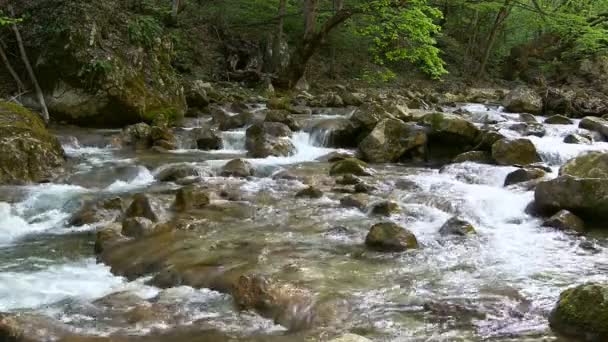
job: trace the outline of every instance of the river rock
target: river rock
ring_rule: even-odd
[[[362,183],[362,179],[358,177],[351,174],[346,174],[336,179],[336,184],[343,185],[355,185],[361,183]]]
[[[184,87],[185,89],[185,96],[188,107],[197,108],[204,108],[208,105],[210,101],[207,92],[207,88],[204,82],[200,80],[193,80],[195,81],[186,82]]]
[[[592,144],[592,140],[588,137],[582,135],[576,134],[569,134],[563,139],[564,143],[571,144],[583,144],[588,145]]]
[[[472,162],[482,164],[493,164],[495,163],[490,153],[486,151],[471,151],[460,154],[453,159],[454,164],[455,163]]]
[[[518,87],[507,94],[506,98],[504,100],[504,105],[507,110],[511,112],[518,113],[524,112],[534,114],[541,114],[543,107],[543,101],[541,97],[533,90],[529,88],[525,87]]]
[[[439,231],[440,234],[444,236],[448,235],[465,236],[470,234],[474,234],[476,231],[473,225],[467,221],[459,217],[453,217],[443,224]]]
[[[420,123],[430,128],[429,135],[433,136],[437,135],[445,138],[448,140],[465,144],[472,144],[477,143],[481,132],[474,124],[456,115],[445,113],[433,113],[424,116],[421,120]]]
[[[121,215],[124,208],[123,200],[119,197],[113,197],[115,198],[103,199],[97,202],[93,201],[86,202],[77,212],[72,215],[68,221],[69,226],[82,226],[88,224],[92,224],[104,221],[113,221]]]
[[[292,133],[288,126],[280,123],[272,122],[261,123],[255,124],[248,128],[246,132],[246,147],[248,151],[248,155],[255,158],[265,158],[271,156],[287,156],[295,152],[295,147],[289,138]]]
[[[608,138],[608,121],[601,118],[595,117],[585,117],[580,121],[579,126],[580,128],[589,130],[601,134],[604,138]]]
[[[371,176],[371,171],[366,163],[358,159],[354,158],[348,158],[343,160],[338,161],[332,164],[329,174],[332,176],[335,176],[349,174],[359,176]]]
[[[400,208],[398,204],[396,202],[390,201],[381,201],[383,202],[376,203],[372,205],[370,212],[372,215],[383,216],[392,216],[390,215],[396,214],[400,212]]]
[[[589,283],[568,289],[562,292],[556,305],[549,316],[550,325],[553,330],[568,337],[578,338],[582,341],[603,341],[608,340],[608,324],[606,318],[608,315],[608,286],[605,284],[593,283]]]
[[[370,193],[376,190],[377,189],[373,186],[362,182],[361,183],[355,184],[354,189],[355,193]]]
[[[139,238],[146,235],[150,234],[154,228],[154,224],[151,220],[144,217],[130,217],[123,220],[121,233],[125,236],[135,238]]]
[[[478,145],[473,150],[478,150],[492,152],[492,146],[498,141],[507,138],[502,134],[493,130],[483,130],[480,137],[480,141]]]
[[[310,186],[297,192],[296,197],[299,198],[308,198],[317,199],[323,197],[323,192],[319,189],[313,186]]]
[[[435,160],[449,162],[459,154],[472,150],[478,144],[481,133],[479,129],[472,123],[460,117],[453,114],[443,113],[432,113],[424,116],[420,121],[422,125],[428,127],[428,158]]]
[[[510,129],[519,133],[524,136],[531,136],[544,137],[546,134],[546,130],[543,124],[537,123],[519,123],[509,126],[509,130]]]
[[[265,117],[264,122],[275,122],[283,124],[289,127],[293,131],[297,131],[301,129],[301,128],[297,121],[293,117],[289,111],[285,110],[271,110],[273,109],[265,111]]]
[[[192,165],[186,164],[174,164],[176,165],[171,165],[164,168],[154,177],[161,182],[176,182],[182,180],[186,178],[197,177],[202,176],[198,168]]]
[[[348,118],[332,118],[328,119],[322,120],[315,124],[310,130],[312,136],[314,137],[325,146],[330,147],[349,148],[357,146],[357,130],[354,124]]]
[[[38,115],[14,103],[0,101],[0,184],[18,184],[48,180],[60,168],[64,166],[65,160],[64,152],[58,140],[48,132],[43,122]]]
[[[201,150],[216,150],[222,148],[222,138],[218,132],[214,129],[210,127],[198,127],[200,128],[195,128],[190,131],[191,138],[194,143],[194,147]]]
[[[569,118],[565,116],[557,114],[547,118],[544,122],[545,124],[562,125],[568,125],[573,124],[573,121]]]
[[[135,195],[132,202],[128,208],[125,213],[125,218],[139,217],[143,217],[148,219],[154,222],[157,222],[159,218],[152,205],[150,198],[145,194],[141,193]]]
[[[515,165],[513,164],[526,165],[542,161],[533,143],[527,139],[516,139],[512,140],[506,139],[502,139],[495,143],[492,148],[492,156],[497,163],[501,165]]]
[[[409,151],[415,149],[424,151],[427,141],[427,136],[424,128],[413,123],[408,123],[395,119],[384,119],[378,123],[369,135],[360,142],[359,146],[359,150],[366,161],[374,163],[385,163],[398,161],[402,156]],[[422,151],[417,154],[423,154]]]
[[[548,219],[543,222],[543,226],[547,227],[551,227],[559,230],[575,232],[585,232],[585,226],[584,221],[572,213],[566,210],[560,210],[560,211]]]
[[[560,168],[559,173],[561,175],[567,175],[580,178],[603,178],[608,180],[608,153],[596,152],[590,152],[572,159],[567,162]]]
[[[373,225],[366,237],[365,244],[372,249],[384,252],[402,252],[411,249],[418,248],[418,243],[414,234],[402,227],[392,222],[386,222]]]
[[[534,123],[532,124],[538,123],[538,122],[537,118],[533,115],[529,113],[520,113],[518,116],[519,121],[523,122],[524,123]]]
[[[394,118],[391,114],[384,109],[381,105],[377,103],[368,102],[363,104],[353,113],[351,117],[351,122],[357,127],[361,127],[364,131],[369,131],[373,130],[377,123],[385,119]]]
[[[542,212],[550,213],[551,214],[563,209],[568,210],[585,219],[594,220],[599,220],[608,218],[608,180],[599,178],[577,178],[567,175],[548,181],[539,183],[535,190],[535,199],[536,207]]]
[[[191,185],[180,188],[176,193],[174,207],[176,211],[187,211],[191,209],[199,209],[209,204],[210,200],[209,194],[196,186]]]
[[[235,159],[230,161],[222,168],[221,175],[224,177],[236,177],[245,178],[254,175],[254,169],[251,163],[245,160],[241,159]]]
[[[544,177],[546,174],[546,172],[540,169],[534,168],[520,168],[508,174],[504,182],[504,186],[508,186],[519,183],[525,182],[536,179]]]
[[[224,131],[236,129],[245,127],[245,126],[254,122],[255,118],[254,114],[248,111],[243,112],[235,114],[226,112],[223,108],[217,108],[212,111],[213,121],[218,124],[220,130]]]
[[[349,208],[354,208],[352,207],[359,209],[363,211],[364,210],[368,207],[369,200],[369,196],[367,194],[359,193],[360,194],[348,195],[340,199],[340,203],[342,207]]]

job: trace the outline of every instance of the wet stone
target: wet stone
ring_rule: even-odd
[[[459,217],[454,217],[450,219],[440,228],[439,233],[443,236],[453,235],[458,236],[464,236],[472,234],[475,234],[476,231],[473,225],[467,221]]]
[[[392,222],[384,222],[372,226],[366,238],[365,243],[367,246],[374,250],[385,252],[402,252],[411,249],[418,248],[418,243],[414,234],[402,227]]]
[[[128,237],[139,238],[149,234],[153,232],[154,223],[150,220],[146,218],[142,217],[133,217],[127,218],[122,222],[122,234]]]
[[[311,186],[299,191],[296,195],[297,198],[310,198],[317,199],[323,197],[323,192],[319,189],[313,186]]]
[[[371,211],[370,211],[372,215],[384,216],[388,216],[399,213],[401,211],[399,206],[396,202],[390,201],[382,201],[382,202],[374,204],[371,209]]]
[[[507,186],[528,181],[544,177],[546,174],[546,172],[540,169],[532,168],[521,168],[508,174],[503,185]]]
[[[355,195],[350,195],[343,197],[340,201],[341,206],[347,208],[356,208],[362,210],[366,209],[368,205],[369,201],[369,197],[365,194],[357,194]]]
[[[125,214],[125,218],[139,217],[143,217],[148,219],[154,222],[157,222],[159,218],[152,205],[150,199],[146,194],[141,193],[135,195],[131,204],[128,208]]]

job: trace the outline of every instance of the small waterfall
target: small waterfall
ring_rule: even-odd
[[[314,146],[323,147],[327,147],[331,145],[332,130],[328,129],[316,129],[318,130],[313,130],[310,135],[310,143]]]
[[[232,131],[225,131],[221,132],[222,142],[222,146],[223,152],[227,151],[231,151],[242,152],[246,150],[245,143],[245,134],[246,134],[245,130],[236,130]]]

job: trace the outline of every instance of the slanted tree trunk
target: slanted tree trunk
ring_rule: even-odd
[[[14,69],[4,50],[4,44],[0,39],[0,57],[2,60],[6,68],[9,72],[14,80],[16,84],[18,89],[18,93],[25,90],[26,89],[23,82],[22,81],[19,76]]]
[[[23,62],[25,66],[35,90],[37,98],[41,107],[42,117],[45,123],[48,124],[50,119],[48,109],[44,97],[42,90],[40,87],[26,52],[20,32],[16,23],[14,23],[11,25],[14,32],[20,53]],[[11,5],[9,5],[8,9],[12,17],[15,17],[14,11]]]
[[[493,26],[486,42],[485,48],[480,65],[479,69],[477,73],[479,77],[484,76],[488,62],[497,36],[504,22],[510,13],[511,8],[512,6],[513,0],[505,0],[503,5],[498,12]]]
[[[321,45],[323,41],[329,34],[332,30],[354,15],[355,11],[351,9],[342,9],[336,13],[326,21],[317,33],[310,25],[305,30],[304,37],[292,53],[288,64],[284,71],[280,73],[278,78],[275,82],[275,85],[280,88],[289,89],[293,88],[303,76],[305,72],[307,63]],[[305,13],[305,23],[313,23],[316,19],[316,14]],[[307,0],[307,3],[316,3],[316,0]],[[306,6],[306,10],[312,7]]]

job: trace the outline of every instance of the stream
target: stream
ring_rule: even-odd
[[[376,172],[367,182],[376,188],[371,202],[389,199],[400,204],[401,212],[388,218],[415,233],[421,249],[400,254],[371,253],[362,244],[371,225],[382,220],[356,209],[340,207],[341,194],[327,191],[321,199],[295,199],[295,192],[306,187],[301,181],[272,178],[274,174],[285,169],[313,180],[327,177],[328,163],[317,160],[331,152],[349,152],[323,146],[324,134],[296,132],[291,139],[297,151],[293,156],[249,159],[261,178],[234,179],[212,176],[230,159],[245,157],[245,129],[222,132],[223,149],[217,151],[177,150],[167,154],[140,152],[112,147],[110,138],[119,131],[56,126],[52,130],[59,137],[69,158],[69,171],[54,183],[0,187],[0,312],[14,312],[55,319],[62,328],[81,335],[140,335],[198,325],[239,338],[262,334],[284,334],[285,328],[253,312],[236,310],[229,295],[205,289],[195,289],[185,286],[163,289],[148,284],[149,276],[131,281],[113,275],[108,266],[96,262],[94,251],[95,232],[106,223],[70,227],[69,218],[87,200],[153,191],[158,192],[180,188],[175,183],[157,181],[155,176],[169,165],[184,163],[200,167],[203,182],[228,186],[256,208],[255,218],[222,225],[220,235],[226,241],[248,240],[264,245],[264,266],[275,271],[296,268],[299,278],[319,296],[340,295],[351,303],[346,328],[375,341],[556,341],[546,320],[561,290],[584,281],[608,281],[608,238],[600,234],[573,235],[541,226],[542,220],[525,213],[534,196],[533,190],[503,186],[506,175],[517,168],[464,162],[437,169],[396,164],[370,165]],[[560,164],[590,150],[608,151],[608,143],[596,142],[591,145],[566,144],[563,137],[579,131],[577,119],[572,125],[545,125],[545,137],[529,136],[546,164],[554,171],[548,177],[556,177]],[[103,300],[126,292],[168,314],[143,320],[132,320],[104,307]],[[457,108],[474,113],[480,128],[489,116],[505,136],[520,137],[520,133],[507,128],[518,121],[518,114],[504,113],[502,108],[465,103]],[[464,239],[446,239],[437,232],[444,222],[456,214],[470,221],[478,231],[475,237]],[[306,123],[340,117],[330,111],[301,118]],[[194,120],[185,129],[190,129],[201,122]],[[275,258],[283,252],[286,260]]]

